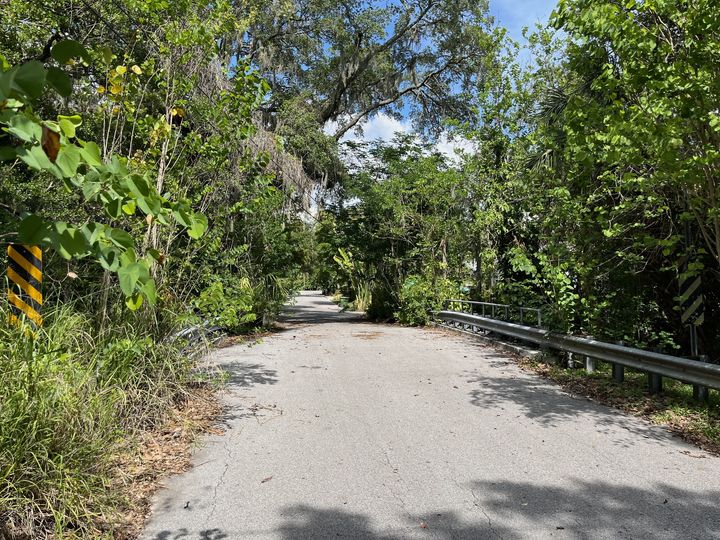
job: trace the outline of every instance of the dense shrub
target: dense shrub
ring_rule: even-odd
[[[431,313],[442,308],[443,301],[450,298],[458,298],[460,294],[459,287],[451,281],[445,278],[437,278],[433,281],[421,275],[410,275],[404,282],[400,292],[400,306],[395,315],[400,324],[413,325],[426,325],[430,321]]]

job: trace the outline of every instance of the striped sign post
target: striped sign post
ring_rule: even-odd
[[[691,356],[697,359],[699,356],[698,327],[703,324],[705,315],[704,308],[704,301],[701,289],[701,280],[700,276],[690,276],[686,275],[679,278],[679,290],[680,294],[679,299],[681,315],[681,322],[689,327],[690,335]],[[693,394],[696,399],[703,401],[708,400],[708,389],[698,385],[693,385]]]
[[[681,322],[688,325],[699,326],[704,322],[704,307],[703,296],[701,290],[701,278],[698,276],[681,276],[679,280],[681,317]]]
[[[41,307],[43,302],[42,289],[42,251],[38,246],[15,244],[9,244],[8,249],[8,263],[7,274],[9,285],[7,292],[11,312],[10,317],[12,322],[18,322],[23,316],[28,320],[38,326],[42,325]]]

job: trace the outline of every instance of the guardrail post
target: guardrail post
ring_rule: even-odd
[[[624,382],[624,375],[625,367],[622,365],[614,363],[611,363],[612,368],[612,372],[613,378],[615,382],[620,383]],[[625,346],[623,341],[617,341],[616,344],[621,346]]]
[[[624,380],[624,366],[614,363],[612,365],[612,375],[615,382],[622,383]]]
[[[648,373],[648,387],[650,394],[656,394],[662,392],[663,385],[662,382],[662,376],[654,373]]]
[[[596,359],[586,355],[585,360],[585,368],[588,374],[589,373],[594,373],[596,369]]]
[[[693,398],[698,401],[704,402],[708,401],[709,395],[708,388],[704,386],[693,384]],[[700,355],[698,360],[702,362],[707,362],[707,355]]]
[[[654,373],[648,372],[648,389],[650,394],[656,394],[662,392],[663,388],[663,383],[662,376]],[[661,348],[655,347],[652,351],[659,353],[661,352]]]
[[[585,368],[587,373],[594,373],[596,369],[597,365],[596,363],[597,361],[596,359],[589,356],[585,356]],[[592,336],[586,336],[586,339],[592,340],[595,338]]]

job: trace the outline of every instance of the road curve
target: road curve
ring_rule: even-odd
[[[603,406],[569,396],[553,384],[521,371],[506,356],[467,337],[435,330],[371,324],[342,313],[320,294],[303,293],[288,313],[283,329],[252,348],[241,345],[217,351],[215,358],[228,372],[226,434],[207,438],[194,457],[194,469],[170,479],[156,497],[153,512],[143,536],[147,540],[293,539],[348,538],[387,540],[411,538],[446,539],[599,538],[698,539],[720,538],[720,460],[680,441],[666,431]]]

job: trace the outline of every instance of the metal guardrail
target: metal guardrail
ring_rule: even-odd
[[[472,314],[478,314],[484,317],[488,316],[486,312],[490,312],[489,317],[495,319],[497,312],[504,312],[504,316],[505,320],[510,321],[511,315],[516,311],[519,316],[519,323],[523,325],[526,313],[534,313],[536,317],[536,323],[537,327],[542,327],[542,316],[540,308],[530,308],[522,306],[515,306],[508,304],[503,304],[487,302],[462,300],[458,299],[450,299],[445,301],[444,306],[451,311],[455,311],[466,312]],[[451,309],[457,306],[460,310]],[[478,305],[480,309],[474,307]]]
[[[181,350],[182,353],[190,356],[195,356],[201,353],[203,345],[216,342],[225,335],[224,330],[221,326],[217,326],[213,324],[217,319],[210,321],[205,321],[201,324],[185,328],[167,337],[169,342],[175,342],[180,341],[184,344]]]
[[[571,353],[643,371],[660,376],[715,389],[720,389],[720,365],[706,363],[695,360],[598,341],[591,339],[555,333],[545,329],[531,327],[466,313],[442,310],[434,315],[449,326],[459,327],[476,333],[481,329],[537,344],[541,346]]]

